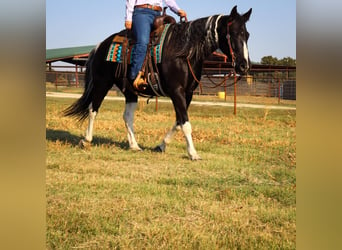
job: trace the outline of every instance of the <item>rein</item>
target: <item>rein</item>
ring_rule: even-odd
[[[214,85],[215,86],[210,88],[215,88],[221,86],[224,82],[225,84],[226,80],[232,76],[233,73],[234,75],[234,79],[236,79],[236,73],[234,68],[235,66],[235,55],[232,47],[231,42],[229,31],[229,26],[234,22],[229,22],[227,25],[227,35],[226,37],[228,41],[229,51],[230,49],[230,54],[232,58],[232,62],[233,70],[226,76],[223,79],[219,84],[215,84],[209,77],[209,79]],[[189,57],[187,57],[187,63],[191,73],[196,82],[200,85],[201,93],[202,91],[202,85],[201,81],[199,81],[195,75],[190,63]],[[243,77],[239,76],[237,80],[234,81],[234,82],[227,86],[225,87],[229,87],[232,86]]]
[[[209,85],[208,88],[216,88],[223,85],[226,81],[227,80],[233,75],[233,71],[232,71],[226,76],[224,76],[223,80],[217,84],[211,79],[211,76],[210,78],[208,73],[204,72],[207,76],[208,80],[215,86],[210,87]],[[227,87],[230,87],[234,85],[236,83],[234,82],[228,85],[224,85]],[[239,76],[237,80],[238,81],[243,77],[241,76]],[[234,76],[236,76],[235,74]]]
[[[230,36],[229,31],[229,26],[234,22],[229,22],[227,25],[227,36],[226,36],[228,43],[230,52],[232,59],[232,66],[235,67],[235,56],[234,52],[232,48]]]

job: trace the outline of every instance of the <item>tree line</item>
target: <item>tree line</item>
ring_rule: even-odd
[[[269,65],[273,65],[290,66],[296,66],[296,59],[294,59],[290,57],[285,57],[281,59],[276,58],[278,57],[269,56],[265,56],[261,58],[261,64]]]

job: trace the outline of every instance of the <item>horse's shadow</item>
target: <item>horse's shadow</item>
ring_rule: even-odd
[[[81,137],[83,136],[74,135],[67,131],[50,129],[46,129],[46,139],[50,141],[55,142],[59,141],[63,143],[67,143],[70,144],[75,147],[80,145],[80,141],[85,138]],[[95,136],[92,141],[90,145],[96,146],[105,145],[109,147],[112,146],[120,148],[125,150],[129,150],[129,143],[126,141],[113,141],[112,139],[108,138]],[[148,150],[153,151],[154,149],[149,147],[145,147],[141,145],[139,146],[144,150]]]

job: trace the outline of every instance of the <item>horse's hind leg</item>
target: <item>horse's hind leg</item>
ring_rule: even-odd
[[[93,138],[93,129],[95,118],[97,114],[97,112],[92,110],[92,104],[90,104],[89,107],[89,120],[88,125],[84,139],[81,140],[79,145],[82,147],[85,147],[90,146],[91,142]]]
[[[127,135],[129,143],[130,149],[137,151],[141,151],[142,149],[139,147],[135,138],[133,125],[134,121],[134,113],[136,109],[137,103],[138,102],[126,102],[125,109],[124,114],[123,112],[123,117],[127,131]]]
[[[84,140],[81,140],[81,146],[86,146],[90,144],[92,142],[93,138],[93,131],[95,119],[97,115],[99,109],[107,93],[111,86],[111,85],[108,84],[107,86],[105,85],[98,87],[98,85],[94,85],[93,95],[93,99],[89,106],[89,121]]]
[[[85,137],[86,141],[91,142],[93,138],[93,129],[94,123],[97,113],[96,111],[93,111],[92,104],[90,104],[89,109],[89,121],[88,126],[87,128]]]

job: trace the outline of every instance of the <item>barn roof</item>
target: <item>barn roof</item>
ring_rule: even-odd
[[[92,49],[95,48],[95,45],[91,45],[87,46],[71,47],[65,48],[47,49],[46,52],[46,63],[50,63],[58,61],[61,61],[74,64],[80,65],[84,65],[86,60],[87,60],[89,54]]]
[[[72,64],[84,66],[91,50],[96,47],[94,45],[87,46],[71,47],[66,48],[46,49],[46,63],[50,63],[58,61],[66,62]],[[226,61],[226,56],[221,53],[214,52],[209,58],[205,61],[203,66],[206,68],[231,68],[231,63]],[[255,70],[295,70],[297,66],[284,66],[268,65],[264,65],[257,63],[252,62],[252,68]]]

